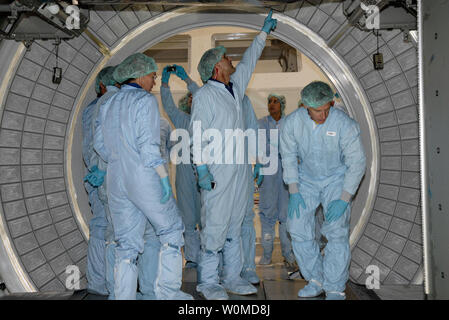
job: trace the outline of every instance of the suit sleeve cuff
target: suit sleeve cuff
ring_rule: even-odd
[[[156,167],[155,168],[155,169],[157,173],[160,177],[162,179],[168,176],[168,174],[166,170],[164,165],[160,165]]]
[[[343,191],[341,195],[341,198],[340,199],[346,202],[350,202],[353,195],[348,192],[344,190]]]
[[[288,185],[289,192],[290,194],[299,193],[299,187],[297,183],[293,183]]]

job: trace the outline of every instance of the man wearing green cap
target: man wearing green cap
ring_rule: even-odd
[[[166,161],[162,157],[160,151],[160,117],[156,98],[150,93],[155,83],[157,66],[153,59],[139,52],[127,58],[114,69],[113,78],[122,85],[120,91],[105,102],[100,111],[95,132],[95,149],[107,164],[107,193],[114,231],[116,246],[115,250],[116,260],[114,273],[115,281],[114,291],[116,299],[136,299],[137,279],[139,274],[140,291],[149,298],[153,289],[156,299],[192,299],[191,296],[180,291],[182,276],[182,259],[181,248],[184,243],[182,234],[184,226],[174,199],[165,166]],[[146,252],[154,242],[154,231],[160,243],[160,248],[151,258]],[[137,262],[138,253],[143,253]],[[142,264],[138,270],[137,263]]]
[[[359,125],[344,112],[334,107],[334,93],[328,84],[320,81],[309,83],[301,92],[303,107],[296,110],[287,117],[281,129],[280,147],[281,151],[284,181],[288,186],[290,194],[289,198],[287,227],[290,233],[294,252],[304,278],[308,281],[308,285],[298,292],[298,297],[315,297],[325,291],[327,300],[345,300],[345,286],[349,276],[350,252],[349,242],[350,200],[357,190],[366,168],[366,159],[360,135]],[[315,237],[315,209],[321,204],[323,208],[325,220],[320,231],[328,240],[323,258]]]
[[[277,20],[273,19],[271,11],[266,18],[261,32],[254,40],[251,45],[245,52],[241,61],[235,68],[232,64],[232,60],[226,54],[226,49],[222,47],[213,48],[204,53],[198,66],[198,70],[204,85],[196,93],[193,98],[192,115],[190,125],[191,135],[193,135],[193,145],[192,149],[198,175],[198,183],[201,189],[202,206],[201,211],[201,248],[198,269],[198,281],[197,290],[207,299],[229,299],[226,291],[237,294],[244,295],[257,293],[257,289],[240,276],[242,268],[240,240],[240,234],[246,206],[250,190],[246,183],[242,183],[242,177],[248,176],[247,170],[251,170],[250,166],[243,164],[225,164],[222,158],[220,163],[213,163],[201,158],[202,149],[211,148],[211,144],[217,142],[203,134],[204,130],[212,129],[221,134],[221,150],[213,150],[225,156],[225,150],[232,151],[235,157],[237,148],[233,144],[233,139],[226,139],[226,130],[245,129],[242,107],[242,102],[244,95],[257,61],[262,53],[268,33],[275,28]],[[218,276],[219,250],[223,252],[223,269],[221,284]],[[199,130],[201,134],[201,142],[194,137]],[[212,190],[212,181],[217,182]]]

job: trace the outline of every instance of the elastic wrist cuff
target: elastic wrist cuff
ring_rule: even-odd
[[[343,190],[342,195],[341,193],[341,197],[340,199],[346,202],[350,202],[351,198],[352,198],[352,194],[348,193],[348,192]]]
[[[293,183],[288,185],[289,192],[290,194],[299,193],[299,188],[297,183]]]
[[[154,168],[155,169],[157,173],[160,177],[162,179],[168,176],[168,174],[166,170],[164,165],[160,165]]]

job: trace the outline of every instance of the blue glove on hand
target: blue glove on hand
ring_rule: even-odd
[[[168,71],[168,67],[169,67],[171,66],[167,66],[165,67],[164,68],[162,73],[162,77],[161,82],[164,83],[168,84],[170,76],[170,75],[172,72],[173,71]]]
[[[270,11],[264,22],[264,27],[263,25],[262,31],[266,32],[269,35],[272,30],[275,30],[277,24],[277,20],[272,18],[272,10],[270,10]]]
[[[210,191],[212,190],[212,185],[213,177],[209,172],[206,165],[201,165],[197,167],[198,177],[198,183],[200,187],[201,188]]]
[[[102,185],[104,181],[104,178],[106,174],[106,171],[98,170],[97,171],[95,175],[97,180],[96,182],[96,186],[98,187]]]
[[[175,74],[180,78],[182,79],[180,80],[184,80],[189,77],[188,76],[183,67],[175,64],[176,65],[174,65],[176,69],[175,70]]]
[[[263,166],[260,164],[256,164],[254,168],[254,172],[253,177],[255,179],[257,179],[257,186],[260,186],[263,181],[264,176],[260,174],[260,168]]]
[[[97,166],[96,165],[89,169],[90,172],[84,177],[84,181],[88,181],[92,186],[97,187],[101,186],[103,184],[105,175],[106,175],[106,171],[99,170]]]
[[[161,182],[163,191],[161,200],[160,201],[161,204],[165,204],[169,199],[172,193],[172,189],[169,181],[169,177],[167,176],[163,178],[162,177]]]
[[[339,219],[344,213],[349,203],[343,200],[339,199],[340,200],[335,200],[329,203],[329,205],[325,214],[325,220],[329,222],[333,222]]]
[[[295,212],[298,219],[300,218],[300,214],[299,205],[301,205],[305,210],[306,206],[305,203],[300,193],[293,193],[295,194],[290,194],[288,206],[288,217],[291,219],[295,218],[294,217]]]
[[[84,182],[86,182],[86,181],[92,185],[93,187],[94,176],[90,171],[83,179]]]

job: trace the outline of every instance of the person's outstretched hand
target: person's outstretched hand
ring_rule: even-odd
[[[272,18],[272,14],[273,12],[271,9],[270,11],[264,22],[264,24],[262,28],[262,31],[266,32],[269,35],[272,30],[275,30],[277,24],[277,20]]]

